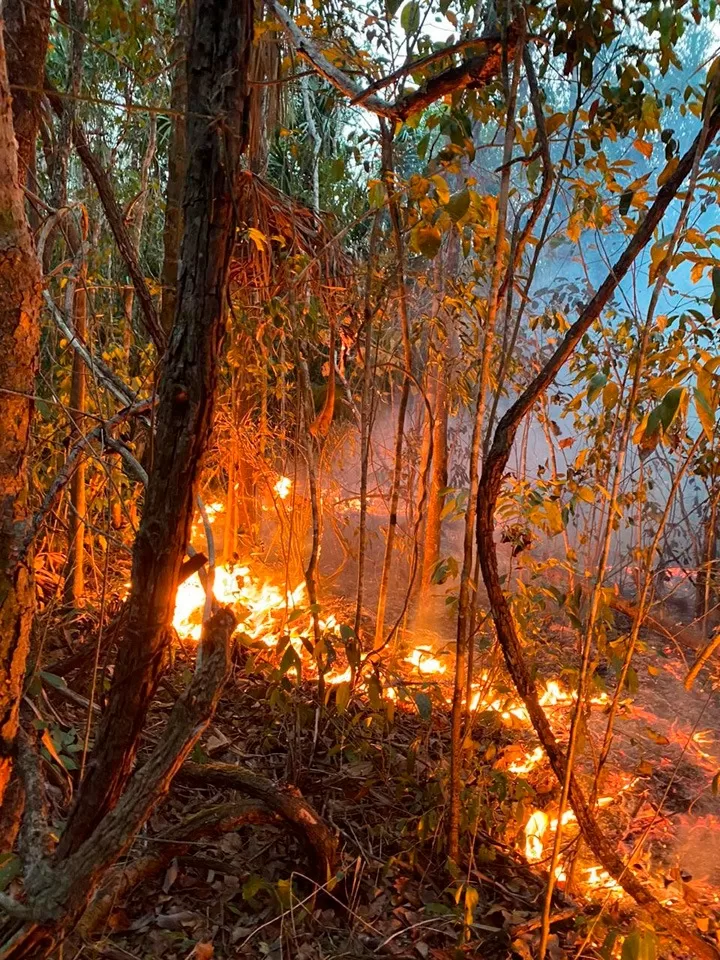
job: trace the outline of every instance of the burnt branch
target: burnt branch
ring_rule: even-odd
[[[246,795],[260,801],[290,824],[298,835],[311,849],[313,856],[314,879],[324,884],[334,871],[337,861],[337,839],[325,822],[294,786],[277,784],[243,767],[225,763],[199,764],[187,761],[181,768],[177,777],[178,781],[195,785],[222,787],[237,790]]]

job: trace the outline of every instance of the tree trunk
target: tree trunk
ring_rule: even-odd
[[[31,555],[18,562],[28,510],[28,458],[35,378],[38,355],[41,294],[41,273],[25,215],[23,190],[13,123],[2,28],[0,23],[0,382],[5,390],[0,415],[0,807],[12,772],[12,753],[18,726],[19,706],[28,650],[34,602]],[[28,118],[18,107],[18,117],[26,142],[34,145],[37,128],[28,123]],[[5,7],[6,20],[12,22],[13,3]],[[13,46],[17,45],[19,38],[13,37]]]
[[[33,164],[41,110],[41,102],[50,18],[50,0],[5,0],[2,9],[5,25],[7,72],[11,86],[13,123],[17,145],[17,165],[21,184],[25,184]]]
[[[86,462],[84,456],[79,462],[71,480],[70,489],[70,511],[68,521],[68,555],[65,573],[64,592],[65,605],[76,609],[82,604],[84,597],[85,527],[86,501],[85,478]],[[70,405],[72,421],[75,427],[74,434],[82,435],[84,431],[84,416],[86,397],[86,364],[77,351],[73,358]],[[87,332],[87,268],[82,239],[80,255],[82,261],[74,281],[73,306],[73,321],[77,336],[85,340]]]
[[[374,644],[374,649],[381,649],[386,641],[384,634],[385,613],[389,588],[395,538],[397,527],[397,515],[402,475],[405,422],[412,380],[412,354],[405,271],[405,251],[400,207],[395,193],[393,146],[393,139],[388,127],[384,126],[382,132],[383,172],[389,196],[389,208],[397,259],[397,272],[398,300],[403,351],[403,380],[398,412],[394,454],[394,464],[391,484],[388,527],[383,563],[378,592]]]
[[[448,475],[447,429],[448,425],[447,358],[443,357],[435,368],[438,379],[435,393],[433,433],[433,458],[423,542],[422,567],[421,578],[422,596],[427,597],[426,588],[430,586],[433,572],[439,560],[441,541],[441,516],[446,496],[441,492],[447,487]]]
[[[244,145],[247,68],[252,39],[253,8],[249,0],[198,0],[193,11],[193,26],[188,53],[188,159],[184,199],[184,231],[176,317],[168,347],[160,388],[154,458],[141,525],[135,542],[127,624],[116,664],[108,708],[83,782],[58,849],[58,855],[65,858],[79,846],[118,801],[132,769],[147,711],[157,686],[169,642],[180,568],[189,536],[201,466],[211,432],[219,355],[225,324],[226,285],[236,226],[232,189],[239,152]]]
[[[182,233],[182,192],[185,172],[186,142],[187,73],[186,69],[187,29],[189,0],[176,0],[175,11],[176,22],[172,58],[174,65],[171,96],[171,108],[174,114],[168,157],[168,176],[165,201],[165,215],[163,239],[164,253],[162,269],[162,296],[160,322],[168,337],[175,319],[179,252]]]

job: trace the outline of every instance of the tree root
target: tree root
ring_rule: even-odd
[[[313,878],[322,885],[333,875],[337,862],[338,841],[332,831],[295,787],[278,784],[243,767],[227,763],[216,762],[205,764],[186,762],[181,768],[176,778],[176,782],[198,785],[231,788],[262,802],[267,808],[280,816],[308,846],[311,852]]]

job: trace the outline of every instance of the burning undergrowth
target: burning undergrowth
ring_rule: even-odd
[[[444,643],[395,644],[377,656],[357,655],[349,628],[350,613],[336,600],[317,615],[322,649],[314,642],[313,617],[303,586],[280,576],[256,576],[251,564],[235,564],[214,570],[214,594],[219,602],[232,604],[239,616],[239,654],[232,691],[203,750],[229,761],[257,757],[263,770],[273,767],[278,779],[296,783],[341,834],[344,873],[355,863],[354,909],[359,928],[373,927],[372,904],[383,889],[398,905],[389,935],[357,932],[359,940],[390,953],[417,941],[412,923],[450,925],[420,944],[468,943],[494,923],[499,956],[520,955],[531,944],[558,820],[558,789],[541,747],[534,739],[526,711],[491,653],[475,676],[467,709],[471,720],[464,800],[464,829],[471,848],[471,871],[449,888],[430,879],[443,872],[448,720],[453,662],[451,647]],[[695,731],[674,737],[688,771],[665,754],[652,763],[647,742],[661,752],[673,741],[648,727],[659,724],[652,708],[623,706],[619,735],[623,742],[607,772],[596,807],[604,829],[662,902],[697,915],[702,932],[714,931],[718,899],[712,885],[711,857],[700,855],[711,821],[686,814],[692,798],[662,788],[666,766],[675,764],[664,785],[678,788],[693,776],[705,781],[714,760]],[[616,882],[588,854],[580,840],[572,810],[563,812],[563,851],[555,873],[558,890],[558,951],[584,944],[593,956],[609,934],[604,956],[615,956],[611,934],[633,915],[633,906]],[[205,588],[196,575],[180,587],[174,624],[184,648],[198,639],[207,602]],[[540,699],[560,741],[565,740],[576,696],[566,685],[555,679],[544,682]],[[489,896],[500,862],[503,870],[524,877],[516,891],[527,912]],[[599,729],[611,697],[599,689],[589,703],[586,734]],[[246,956],[255,956],[251,918],[236,925],[248,939]],[[263,875],[263,884],[277,883],[277,867]],[[586,763],[577,772],[588,780],[592,764]],[[269,921],[277,902],[260,912]],[[341,882],[343,901],[350,881],[346,874]],[[402,899],[413,889],[413,907]],[[642,738],[632,725],[645,724]],[[316,708],[321,697],[328,710]]]
[[[303,957],[307,960],[384,955],[449,960],[481,949],[487,960],[530,957],[536,946],[547,874],[558,818],[559,786],[488,636],[470,687],[462,823],[467,868],[448,874],[446,846],[450,719],[454,666],[452,646],[439,632],[407,633],[376,654],[354,648],[352,604],[325,594],[321,610],[310,609],[303,581],[252,557],[194,575],[179,587],[175,619],[179,644],[153,714],[159,725],[192,668],[211,583],[214,601],[232,605],[240,621],[232,676],[211,726],[193,755],[195,763],[237,765],[273,783],[292,783],[339,839],[340,860],[331,884],[314,897],[304,842],[272,818],[183,846],[119,908],[113,908],[104,926],[121,950],[158,957],[186,956],[195,941],[213,941],[216,957]],[[662,902],[694,919],[700,931],[714,937],[718,915],[717,804],[711,785],[719,764],[713,732],[720,718],[711,699],[699,719],[700,701],[682,691],[682,672],[673,653],[647,643],[636,664],[648,681],[622,703],[612,752],[595,808],[603,830]],[[580,843],[574,815],[566,809],[552,920],[552,957],[620,957],[624,937],[642,922],[634,905]],[[235,791],[201,777],[190,786],[181,778],[128,857],[128,865],[154,858],[188,819],[237,801]],[[542,705],[559,740],[564,744],[575,704],[573,658],[568,636],[559,628],[536,660]],[[594,689],[584,721],[582,758],[575,771],[588,788],[592,779],[592,741],[601,735],[614,687]],[[60,759],[72,754],[71,731],[84,729],[85,716],[77,701],[62,701],[58,738]],[[222,505],[212,504],[205,510],[209,528],[222,526]],[[275,495],[288,498],[291,484],[281,484]],[[664,943],[661,956],[681,956]],[[51,683],[46,692],[54,700],[60,692]],[[313,613],[317,616],[320,644],[315,641]]]

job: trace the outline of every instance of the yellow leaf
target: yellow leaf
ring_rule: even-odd
[[[692,266],[691,271],[691,282],[694,284],[698,283],[702,278],[703,274],[703,266],[701,263],[697,263]]]
[[[451,195],[449,187],[444,177],[440,174],[435,174],[430,178],[435,186],[439,200],[443,205],[448,203]]]
[[[640,152],[644,156],[649,159],[651,156],[653,151],[653,147],[651,143],[642,140],[638,138],[633,143],[634,148]]]
[[[679,162],[677,157],[673,157],[668,162],[663,170],[658,177],[658,185],[663,186],[670,178],[677,168]]]
[[[253,227],[249,227],[247,231],[248,237],[255,245],[257,250],[263,252],[268,248],[268,243],[267,238],[263,232]]]

